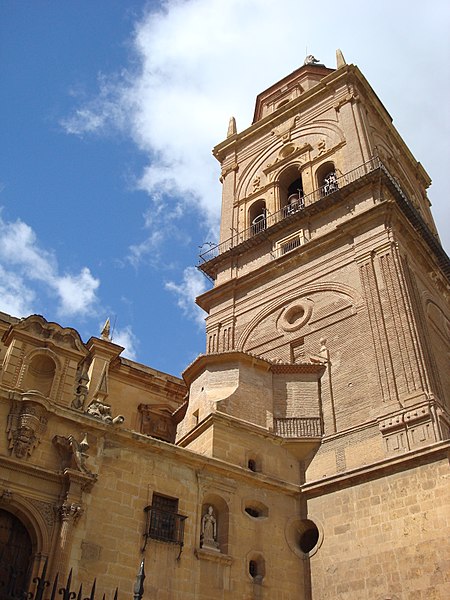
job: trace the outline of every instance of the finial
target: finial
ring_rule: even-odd
[[[310,54],[311,55],[307,55],[304,62],[304,65],[312,65],[316,63],[319,63],[320,61]]]
[[[110,334],[110,320],[108,317],[101,331],[101,337],[102,339],[107,341],[111,341]]]
[[[337,69],[338,69],[346,65],[347,64],[343,55],[342,51],[339,49],[337,49],[336,52],[336,59]]]
[[[232,116],[229,121],[228,129],[227,134],[227,138],[237,133],[236,122],[235,118]]]

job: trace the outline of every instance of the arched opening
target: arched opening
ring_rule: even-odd
[[[21,521],[13,514],[1,508],[0,511],[0,600],[5,600],[11,598],[20,598],[27,589],[31,573],[32,565],[32,541],[27,529]]]
[[[249,220],[252,232],[252,236],[258,233],[266,228],[266,204],[264,200],[260,199],[255,202],[250,206],[249,213]]]
[[[56,369],[56,365],[53,359],[45,353],[39,353],[32,357],[29,363],[24,383],[25,389],[28,391],[34,390],[40,392],[43,396],[48,397],[50,394]]]
[[[292,214],[304,208],[304,194],[302,178],[298,165],[292,165],[282,173],[279,180],[280,207],[285,216]]]
[[[251,553],[249,556],[247,568],[248,569],[248,573],[253,582],[257,584],[261,584],[265,575],[265,561],[263,557],[260,553]]]
[[[335,167],[334,162],[328,161],[320,166],[317,170],[316,175],[317,185],[319,189],[322,196],[328,195],[337,190],[339,186]]]
[[[262,463],[261,458],[260,456],[253,453],[249,453],[246,457],[246,465],[248,469],[254,472],[261,472],[262,468]]]
[[[224,499],[215,494],[208,494],[204,499],[202,505],[202,521],[200,539],[200,544],[202,548],[212,550],[217,550],[224,554],[228,554],[229,517],[229,511],[228,506]]]

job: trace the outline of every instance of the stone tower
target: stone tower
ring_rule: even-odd
[[[336,69],[329,69],[309,56],[304,65],[257,96],[253,123],[239,134],[231,118],[227,138],[213,149],[220,164],[223,189],[220,243],[202,255],[200,269],[215,283],[212,289],[198,298],[197,303],[207,311],[207,350],[184,374],[191,393],[186,415],[179,429],[179,444],[208,455],[251,467],[263,462],[274,477],[287,478],[282,450],[297,458],[299,470],[288,480],[301,485],[297,530],[301,539],[306,530],[314,542],[301,548],[310,561],[312,598],[375,597],[380,573],[393,581],[386,591],[427,589],[419,574],[406,576],[410,558],[424,540],[440,543],[439,518],[426,513],[421,501],[440,502],[425,490],[444,472],[450,424],[449,261],[440,244],[426,192],[431,179],[415,159],[392,124],[391,117],[358,68],[347,64],[338,50]],[[258,450],[243,431],[253,425],[269,433]],[[429,569],[437,568],[431,550],[422,559]],[[401,527],[410,534],[399,535]]]

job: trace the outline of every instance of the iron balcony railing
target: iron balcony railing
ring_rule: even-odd
[[[297,418],[278,418],[274,419],[274,430],[277,435],[287,438],[312,438],[321,437],[322,433],[321,426],[321,421],[319,417],[307,417]]]
[[[151,506],[149,506],[144,509],[147,514],[147,523],[145,537],[164,542],[174,543],[182,546],[184,541],[184,523],[187,517],[176,513]]]
[[[272,214],[267,213],[259,217],[258,221],[253,223],[250,227],[234,235],[223,242],[212,247],[200,254],[199,258],[203,263],[215,258],[234,247],[248,240],[258,234],[268,229],[277,223],[286,219],[297,213],[301,212],[313,204],[322,199],[335,193],[363,177],[381,166],[381,162],[378,157],[374,158],[343,175],[334,179],[332,183],[329,182],[310,193],[301,197],[295,206],[289,205]]]

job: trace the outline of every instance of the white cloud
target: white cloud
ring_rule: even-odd
[[[182,310],[185,315],[193,319],[202,327],[204,327],[204,321],[206,314],[202,309],[195,304],[195,298],[206,290],[206,281],[204,276],[194,267],[187,267],[183,273],[183,279],[181,283],[177,283],[170,281],[165,284],[166,289],[175,294],[177,298],[177,304]]]
[[[87,267],[84,267],[78,275],[67,275],[56,277],[53,284],[58,292],[60,299],[60,304],[59,313],[66,315],[83,314],[89,310],[96,302],[96,291],[99,285],[99,280],[94,278]]]
[[[137,349],[139,345],[138,339],[132,330],[131,326],[127,326],[121,329],[117,329],[112,332],[112,340],[114,343],[124,347],[124,350],[121,355],[131,360],[136,360],[137,353]]]
[[[425,3],[381,0],[370,14],[353,0],[342,0],[337,9],[335,1],[325,0],[319,4],[300,0],[186,0],[166,0],[158,12],[151,3],[148,13],[136,24],[132,46],[135,54],[132,67],[109,77],[101,76],[98,96],[75,112],[64,124],[68,132],[80,134],[117,127],[125,131],[150,158],[138,182],[158,206],[176,201],[180,210],[167,212],[173,218],[187,208],[198,210],[204,226],[216,231],[220,204],[219,168],[210,154],[211,147],[224,138],[230,114],[235,114],[240,129],[250,125],[255,95],[301,65],[306,53],[313,53],[327,65],[334,66],[336,48],[341,47],[348,61],[358,63],[395,118],[413,151],[436,176],[445,172],[448,159],[449,120],[442,109],[440,119],[435,118],[435,97],[428,90],[438,88],[443,107],[449,94],[448,80],[444,78],[448,53],[448,3],[443,0],[435,0],[432,11]],[[444,223],[448,207],[444,201],[446,189],[435,185],[435,194],[442,194],[442,202],[436,206]]]
[[[0,263],[0,310],[8,314],[18,317],[23,317],[29,315],[32,311],[32,307],[34,302],[35,296],[34,292],[27,286],[20,276],[11,271],[7,271]]]
[[[96,291],[99,285],[99,280],[93,277],[89,269],[85,267],[77,274],[60,274],[56,258],[52,253],[41,247],[32,228],[21,220],[13,222],[6,222],[0,215],[0,309],[16,316],[23,316],[38,309],[37,306],[42,306],[42,298],[37,302],[35,289],[36,284],[41,285],[48,295],[55,298],[57,302],[56,310],[60,316],[82,316],[94,312],[97,301]]]

